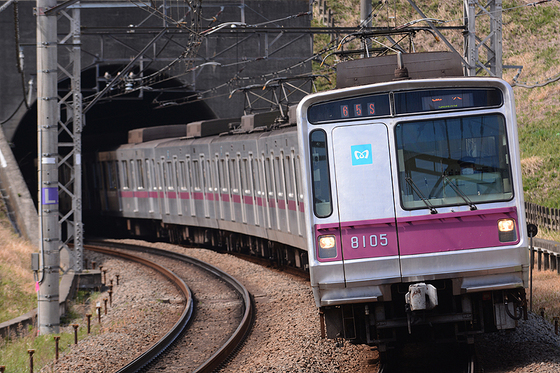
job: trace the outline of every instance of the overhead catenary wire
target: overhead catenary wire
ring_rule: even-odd
[[[141,0],[129,0],[129,2],[143,4],[142,8],[151,8],[150,13],[168,21],[172,24],[190,31],[195,31],[198,41],[194,46],[199,46],[202,38],[228,27],[236,28],[240,27],[249,29],[253,27],[260,27],[271,24],[277,24],[283,21],[303,16],[310,15],[310,12],[299,13],[272,20],[262,17],[266,20],[260,23],[250,24],[239,22],[227,22],[216,25],[212,25],[223,11],[223,7],[210,19],[199,16],[201,20],[211,21],[210,27],[200,32],[200,23],[198,23],[198,32],[182,21],[194,9],[189,6],[189,10],[180,21],[176,21],[156,8]],[[199,66],[190,67],[178,74],[171,74],[164,76],[173,66],[182,61],[189,63],[194,62],[188,57],[193,55],[190,43],[180,56],[159,70],[147,76],[138,75],[134,78],[126,81],[135,83],[136,87],[128,92],[149,87],[162,82],[179,78],[188,74]],[[241,77],[240,73],[244,70],[244,67],[225,83],[201,92],[201,96],[245,81],[265,79],[290,70],[302,64],[299,63],[291,67],[259,76],[247,77]],[[407,22],[392,29],[405,29],[417,23],[424,22],[443,24],[463,20],[462,18],[447,20],[431,18],[422,18]],[[223,64],[207,59],[203,64],[210,62],[222,68],[238,65],[244,66],[267,59],[266,55],[228,64]],[[535,6],[553,1],[554,0],[542,0],[530,3],[503,9],[503,11],[513,10],[518,8]],[[347,35],[338,45],[339,49],[342,44],[365,36],[355,33],[351,37]],[[389,46],[374,39],[375,43],[382,45],[387,50],[397,51],[398,43],[393,43]],[[331,50],[320,52],[303,61],[320,59],[323,63],[325,58],[317,58]],[[370,12],[368,19],[372,18],[380,10],[376,8]],[[558,80],[554,78],[548,80],[545,84]],[[366,20],[358,27],[363,30]],[[328,71],[335,68],[336,64],[328,67]],[[384,7],[383,3],[379,2],[377,6]],[[124,78],[120,85],[125,85]],[[517,86],[524,86],[521,82]],[[480,13],[477,17],[484,14]]]

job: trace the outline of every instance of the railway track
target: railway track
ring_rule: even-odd
[[[86,245],[86,249],[138,262],[160,272],[172,282],[183,294],[187,300],[186,306],[178,321],[161,339],[146,351],[118,371],[122,373],[167,369],[178,369],[196,372],[211,372],[224,363],[242,342],[250,330],[253,313],[250,295],[246,289],[231,276],[215,267],[196,259],[180,254],[153,248],[121,244],[105,244],[96,243],[92,245]],[[219,315],[223,313],[219,305],[225,304],[229,313],[236,314],[226,320]],[[219,319],[229,325],[216,325],[213,331],[207,330],[214,320]],[[215,291],[215,294],[208,296],[204,291]],[[189,283],[193,291],[184,284]],[[131,249],[135,254],[130,254]]]

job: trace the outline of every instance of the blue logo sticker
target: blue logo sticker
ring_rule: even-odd
[[[364,144],[362,145],[357,145],[351,146],[352,160],[352,166],[360,165],[373,164],[372,152],[372,148],[371,144]]]

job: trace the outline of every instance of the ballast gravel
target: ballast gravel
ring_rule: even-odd
[[[245,285],[254,298],[256,306],[256,317],[253,330],[242,348],[221,372],[378,372],[378,352],[368,346],[339,343],[321,338],[318,312],[308,282],[285,273],[242,260],[227,254],[222,254],[203,249],[185,248],[163,243],[149,243],[131,240],[118,240],[122,243],[144,245],[177,252],[197,258],[226,271]],[[105,257],[102,264],[110,276],[113,271],[120,273],[123,281],[113,295],[113,306],[105,317],[101,334],[85,338],[63,355],[57,364],[45,367],[41,372],[114,372],[148,345],[155,342],[176,320],[184,306],[173,286],[146,275],[146,269],[114,259]],[[549,323],[538,316],[531,315],[528,321],[520,321],[516,331],[492,333],[478,337],[476,343],[477,355],[485,373],[519,373],[532,372],[545,373],[560,372],[560,340]],[[97,255],[88,251],[86,255]]]

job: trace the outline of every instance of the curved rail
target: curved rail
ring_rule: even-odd
[[[137,262],[153,269],[160,273],[170,280],[183,294],[187,300],[185,308],[179,319],[171,329],[157,342],[153,345],[145,352],[117,372],[124,373],[137,372],[156,358],[172,344],[187,326],[191,318],[193,311],[193,301],[192,294],[190,290],[183,280],[164,267],[138,256],[116,251],[106,248],[97,246],[85,245],[84,248],[93,251]]]
[[[249,293],[246,288],[233,277],[217,268],[209,264],[194,258],[181,254],[159,249],[142,246],[110,243],[111,247],[157,255],[189,263],[203,269],[224,281],[234,288],[242,296],[245,309],[243,317],[241,322],[231,337],[227,340],[223,346],[219,349],[200,366],[193,372],[202,373],[208,373],[213,371],[226,361],[228,357],[232,354],[245,338],[251,327],[253,316],[253,312],[252,301]],[[146,365],[162,353],[177,337],[184,329],[189,321],[181,327],[178,326],[184,316],[182,314],[181,318],[169,332],[149,350],[138,358],[117,372],[122,373],[136,372]],[[102,252],[110,255],[135,257],[136,256],[96,246],[91,250]],[[165,268],[141,258],[143,263],[148,262],[158,267]],[[192,297],[189,289],[189,299],[192,304]],[[85,249],[90,249],[94,246],[86,245]],[[192,307],[186,307],[190,309],[189,313],[192,314]],[[162,347],[155,351],[160,345],[160,341]],[[181,329],[177,331],[173,331],[177,328]],[[171,341],[171,335],[175,336]],[[162,342],[165,338],[168,342]],[[174,274],[169,271],[173,277]],[[149,353],[149,356],[143,357]]]

